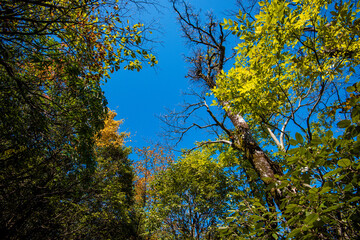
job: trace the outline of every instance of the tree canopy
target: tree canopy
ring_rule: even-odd
[[[191,149],[182,149],[180,154],[168,142],[130,148],[127,140],[132,134],[118,131],[122,121],[116,120],[116,113],[108,109],[102,84],[110,79],[112,72],[120,70],[141,70],[144,64],[152,66],[158,63],[149,46],[149,28],[133,17],[133,12],[156,3],[150,1],[102,0],[51,0],[13,1],[0,1],[0,214],[0,233],[7,239],[358,239],[360,224],[360,167],[359,163],[360,105],[359,59],[360,1],[293,0],[237,1],[239,9],[234,15],[219,21],[215,13],[198,11],[188,3],[178,0],[169,1],[190,50],[185,58],[192,84],[183,109],[169,113],[163,117],[166,135],[178,142],[191,130],[208,131],[207,140],[195,142]]]
[[[183,121],[187,126],[168,123],[174,133],[180,133],[180,137],[193,128],[214,130],[217,139],[201,142],[196,146],[201,147],[211,144],[228,144],[242,157],[238,164],[244,171],[245,188],[233,194],[241,199],[222,230],[227,238],[295,239],[328,239],[332,236],[345,239],[357,238],[356,229],[359,223],[356,219],[358,199],[358,157],[355,152],[347,154],[343,151],[344,145],[356,149],[358,129],[357,110],[358,102],[357,81],[358,59],[358,3],[339,1],[270,1],[258,2],[258,7],[243,4],[235,19],[226,19],[220,22],[211,14],[203,17],[187,4],[180,1],[172,1],[186,39],[193,47],[193,55],[188,57],[191,67],[188,77],[204,86],[207,90],[193,88],[199,102],[188,104],[183,111],[168,118]],[[202,108],[209,114],[209,121],[204,125],[194,122],[185,113],[193,114]],[[233,56],[227,50],[230,37],[226,30],[239,40]],[[235,62],[233,68],[225,70],[231,58]],[[340,210],[343,201],[350,203],[349,208]],[[351,184],[342,181],[347,176]],[[334,185],[338,178],[342,183]],[[208,104],[209,99],[213,101],[212,105]],[[353,133],[347,132],[347,126]]]
[[[95,155],[94,137],[102,127],[107,111],[105,97],[100,84],[109,78],[109,73],[121,67],[140,70],[141,61],[145,60],[151,65],[156,63],[154,56],[147,52],[143,45],[143,24],[131,24],[126,15],[126,1],[55,1],[39,0],[37,1],[0,1],[0,63],[1,91],[0,95],[1,115],[0,127],[1,137],[1,174],[1,230],[3,237],[10,239],[43,239],[66,238],[75,231],[76,227],[70,231],[64,231],[63,218],[69,219],[68,212],[64,210],[63,203],[76,204],[82,201],[91,184],[91,177],[99,163]]]

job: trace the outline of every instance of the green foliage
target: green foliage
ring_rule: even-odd
[[[330,130],[322,138],[308,144],[295,148],[288,154],[287,159],[289,170],[282,178],[290,183],[293,189],[297,189],[295,194],[288,194],[288,198],[284,201],[282,207],[286,209],[283,216],[288,219],[289,236],[299,239],[307,239],[314,238],[325,239],[336,238],[355,239],[359,238],[358,229],[360,225],[359,212],[359,205],[360,201],[359,190],[360,183],[359,174],[359,139],[360,129],[357,121],[346,120],[346,127],[344,121],[338,122],[340,126],[345,127],[345,132],[335,139]],[[353,107],[352,112],[357,112],[360,106],[358,101]],[[356,113],[353,117],[357,117]]]
[[[45,239],[68,238],[68,233],[62,223],[76,212],[73,208],[63,209],[65,202],[70,206],[76,206],[81,202],[92,184],[91,179],[99,164],[94,151],[94,137],[102,127],[106,114],[106,100],[100,84],[109,78],[109,73],[122,67],[129,69],[141,69],[141,61],[146,60],[151,66],[157,60],[143,48],[143,25],[127,22],[124,15],[127,10],[117,1],[89,1],[75,0],[65,1],[61,0],[51,1],[6,1],[1,1],[0,46],[0,104],[1,108],[0,125],[0,162],[1,212],[0,222],[2,237],[9,239]],[[115,153],[120,151],[126,157],[126,151],[114,149]]]
[[[214,152],[208,149],[201,149],[193,152],[180,158],[176,163],[171,164],[169,168],[157,176],[151,184],[153,197],[153,202],[150,208],[150,212],[148,227],[148,234],[154,239],[197,239],[201,238],[212,239],[217,239],[216,225],[220,224],[228,207],[230,199],[227,197],[232,188],[231,184],[224,169],[224,165],[218,162],[213,158]]]
[[[286,127],[290,126],[305,135],[307,141],[311,140],[316,128],[325,129],[333,124],[334,112],[328,111],[327,107],[334,106],[341,104],[344,98],[344,92],[340,90],[345,88],[349,81],[354,81],[351,77],[358,67],[359,63],[358,19],[359,15],[359,7],[350,1],[341,2],[316,0],[312,1],[303,0],[299,1],[292,1],[272,0],[258,3],[261,7],[259,12],[252,20],[247,14],[240,11],[235,22],[228,20],[223,23],[223,27],[232,31],[241,41],[236,48],[237,53],[235,66],[226,73],[224,71],[218,78],[213,93],[221,101],[228,102],[232,110],[245,116],[248,124],[264,139],[270,139],[267,127],[280,134],[286,132]],[[320,127],[316,118],[318,113],[322,120]],[[286,148],[285,144],[276,144],[281,148]],[[274,143],[267,140],[266,143]]]
[[[243,114],[257,137],[264,141],[264,147],[277,145],[281,151],[269,156],[274,162],[276,155],[284,173],[277,177],[278,181],[268,185],[266,191],[256,194],[247,194],[242,190],[233,194],[239,198],[238,207],[231,211],[221,231],[222,237],[229,239],[358,239],[359,217],[359,149],[359,89],[360,85],[354,76],[357,72],[359,63],[359,6],[349,1],[278,1],[259,2],[260,12],[253,18],[240,11],[236,21],[225,20],[222,26],[240,38],[241,42],[236,48],[237,54],[235,66],[230,71],[219,74],[213,93],[220,101],[229,103],[227,111]],[[276,206],[268,195],[276,195],[282,201]],[[292,132],[286,131],[289,127]],[[278,133],[278,139],[274,133]]]
[[[88,188],[82,192],[81,201],[75,204],[73,201],[68,201],[64,200],[61,205],[57,207],[58,211],[63,211],[63,209],[72,210],[63,221],[64,232],[73,233],[65,237],[69,239],[136,239],[136,230],[134,206],[134,193],[133,185],[134,173],[129,159],[130,149],[124,146],[124,137],[128,135],[123,133],[118,134],[118,129],[120,122],[114,120],[116,113],[110,111],[105,122],[105,126],[98,134],[95,141],[96,163],[95,171],[92,173]]]
[[[358,230],[360,226],[360,192],[360,171],[359,153],[360,148],[359,139],[360,134],[359,117],[360,102],[357,96],[353,95],[350,100],[352,120],[340,121],[337,125],[344,128],[344,132],[335,138],[331,130],[326,131],[322,138],[315,138],[309,143],[304,144],[302,137],[296,133],[297,139],[291,142],[296,146],[287,153],[281,153],[285,158],[284,166],[285,174],[279,178],[278,189],[284,197],[281,205],[276,208],[272,207],[261,201],[262,197],[254,196],[241,197],[237,210],[230,211],[225,227],[221,228],[222,235],[229,239],[267,238],[284,239],[354,239],[360,238]],[[245,196],[240,191],[236,195]]]

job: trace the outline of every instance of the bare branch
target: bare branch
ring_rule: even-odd
[[[278,147],[282,150],[284,150],[284,147],[279,141],[275,135],[269,127],[267,129],[270,135],[275,142]]]
[[[224,123],[225,119],[225,116],[223,122],[218,121],[218,120],[210,109],[205,100],[204,101],[204,106],[206,107],[207,111],[211,117],[216,123],[217,126],[220,126],[229,137],[231,136],[231,131],[225,127]]]

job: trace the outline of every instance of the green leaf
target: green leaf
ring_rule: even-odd
[[[290,139],[289,142],[292,146],[296,146],[298,143],[296,140],[292,139]]]
[[[254,221],[258,222],[256,221],[261,221],[265,219],[261,216],[257,215],[252,215],[251,217]]]
[[[296,204],[290,204],[286,206],[286,212],[293,212],[294,210],[295,209],[300,207]]]
[[[294,149],[290,149],[287,153],[290,155],[295,154],[299,152],[299,148],[292,148]],[[294,139],[293,141],[297,143]]]
[[[359,201],[360,199],[360,197],[355,197],[351,198],[348,202],[352,202]]]
[[[325,137],[331,138],[333,136],[333,132],[331,130],[327,130],[329,131],[326,131],[325,135],[327,136]]]
[[[297,163],[299,159],[298,156],[291,156],[293,157],[288,157],[287,160],[288,163],[291,164]]]
[[[320,194],[326,193],[330,191],[332,188],[330,187],[323,187],[319,193]]]
[[[272,235],[275,240],[277,240],[278,239],[278,235],[274,233]]]
[[[351,86],[347,87],[346,91],[350,93],[355,91],[355,89],[356,91],[355,86]]]
[[[298,143],[303,144],[303,138],[300,133],[297,132],[295,135],[295,137]]]
[[[338,165],[341,167],[345,168],[351,166],[351,161],[349,159],[345,158],[342,159],[341,158],[338,162]]]
[[[289,236],[287,237],[292,238],[296,236],[301,233],[301,229],[299,228],[295,228],[297,229],[292,230],[289,235]]]
[[[305,224],[311,225],[319,218],[319,214],[317,213],[312,213],[308,215],[305,220],[304,219]]]
[[[316,145],[318,145],[322,143],[321,139],[318,137],[314,137],[313,139],[312,137],[311,144]]]
[[[339,122],[338,121],[337,126],[340,128],[348,128],[346,127],[350,126],[351,122],[350,120],[343,120]]]
[[[325,174],[324,177],[325,179],[338,173],[342,171],[342,169],[338,168],[336,169],[331,171]]]
[[[323,213],[325,213],[333,211],[339,208],[340,207],[342,206],[339,204],[336,205],[334,205],[324,210]]]
[[[309,191],[310,194],[318,194],[319,189],[315,187],[312,187]]]

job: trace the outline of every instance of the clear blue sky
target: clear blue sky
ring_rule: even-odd
[[[130,132],[131,136],[127,144],[128,146],[137,147],[148,146],[148,141],[155,142],[159,141],[159,135],[161,131],[161,123],[157,116],[166,113],[166,108],[173,109],[179,106],[183,102],[184,96],[181,94],[189,88],[188,81],[185,77],[188,67],[184,60],[184,54],[187,54],[188,50],[185,44],[185,39],[181,37],[181,31],[176,19],[176,15],[167,0],[162,0],[161,4],[165,6],[160,14],[155,11],[150,12],[161,26],[161,33],[154,33],[155,37],[162,41],[162,45],[155,45],[155,53],[159,62],[155,68],[145,67],[139,72],[121,70],[111,75],[111,79],[102,87],[108,100],[108,106],[111,110],[115,110],[118,114],[117,119],[124,119],[124,124],[120,127],[120,131]],[[191,5],[197,8],[201,8],[203,12],[209,11],[213,11],[220,20],[226,17],[225,10],[230,10],[236,8],[235,1],[223,0],[224,1],[212,0],[192,0]],[[179,146],[179,148],[189,148],[193,146],[196,137],[189,135]]]

